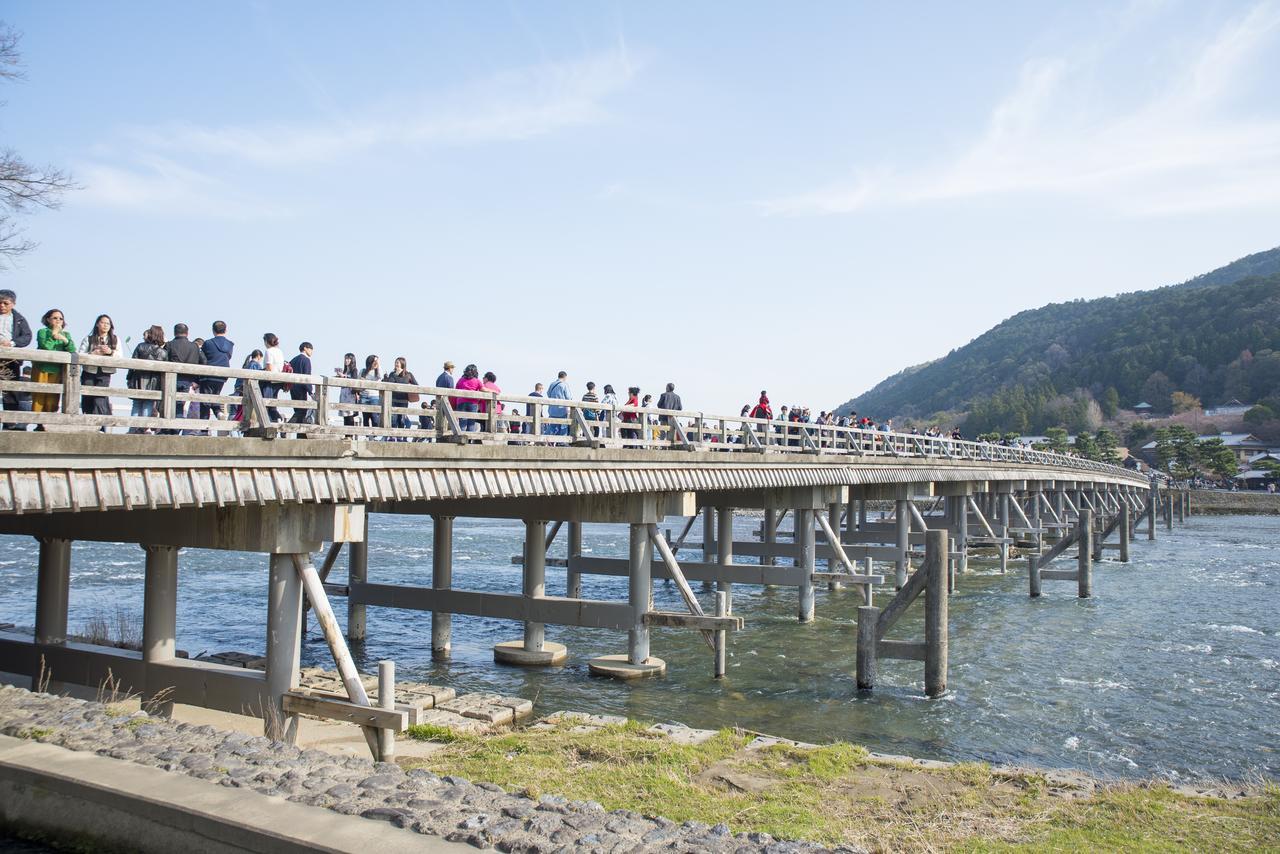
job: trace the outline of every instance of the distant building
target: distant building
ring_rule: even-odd
[[[1205,441],[1215,439],[1221,439],[1224,445],[1231,449],[1241,467],[1246,467],[1252,457],[1270,452],[1269,445],[1252,434],[1246,433],[1233,434],[1228,433],[1197,436],[1197,441]],[[1154,440],[1142,446],[1140,450],[1148,460],[1154,462],[1157,443]]]
[[[1153,411],[1152,405],[1146,402],[1141,402],[1133,407],[1133,411],[1139,416],[1143,418],[1150,418]]]
[[[1223,404],[1213,408],[1205,410],[1204,415],[1207,417],[1240,417],[1252,407],[1233,398],[1233,399]]]

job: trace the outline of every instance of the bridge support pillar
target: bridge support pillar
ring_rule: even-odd
[[[762,541],[768,550],[773,548],[777,541],[778,513],[775,508],[764,509],[763,535]],[[761,558],[761,565],[776,566],[776,556],[770,554]],[[775,585],[764,585],[766,590],[772,589]]]
[[[703,563],[711,563],[715,561],[715,535],[716,513],[715,508],[708,506],[702,509],[702,523]],[[701,588],[705,591],[710,591],[713,586],[711,581],[704,581]],[[776,528],[776,519],[774,527]]]
[[[38,572],[35,628],[35,643],[40,644],[62,644],[66,643],[69,601],[70,553],[71,540],[54,537],[40,537],[39,542]]]
[[[566,594],[567,598],[581,598],[581,573],[574,568],[575,560],[582,556],[583,531],[581,522],[568,522],[567,557]]]
[[[1130,507],[1127,501],[1122,501],[1119,509],[1121,520],[1118,527],[1119,535],[1119,560],[1127,564],[1130,560],[1130,545],[1132,520]]]
[[[828,504],[828,520],[834,533],[839,537],[840,527],[840,520],[842,513],[842,503],[837,501]],[[836,572],[839,566],[839,562],[835,557],[827,558],[827,572]],[[839,591],[843,589],[843,584],[838,581],[828,581],[828,591]]]
[[[588,669],[591,674],[627,680],[660,675],[666,671],[666,662],[650,655],[650,633],[643,616],[650,608],[652,597],[652,578],[651,573],[652,547],[646,523],[630,523],[629,563],[629,602],[633,615],[633,623],[628,633],[628,650],[627,654],[602,656],[588,661]]]
[[[1166,494],[1164,498],[1164,510],[1166,531],[1172,531],[1174,518],[1173,520],[1174,511],[1173,507],[1174,501],[1172,490],[1166,490]]]
[[[716,532],[717,562],[724,567],[730,567],[733,563],[733,522],[734,512],[732,507],[719,507],[716,512]],[[731,582],[721,580],[717,585],[718,591],[724,593],[726,597],[726,606],[730,615],[733,611],[733,587]]]
[[[1077,581],[1079,598],[1090,598],[1092,587],[1092,542],[1093,538],[1092,521],[1092,512],[1086,507],[1082,507],[1080,514]]]
[[[895,569],[895,588],[900,589],[906,584],[909,567],[909,544],[910,518],[909,501],[904,499],[895,500],[895,522],[896,544]]]
[[[178,548],[173,546],[144,546],[145,556],[144,604],[143,611],[143,660],[147,665],[172,661],[176,652],[176,628]],[[159,684],[154,675],[156,671],[149,667],[145,671],[146,692],[144,705],[153,713],[172,714],[173,703],[164,693],[173,686]]]
[[[438,590],[449,590],[452,585],[452,538],[454,517],[438,515],[433,517],[432,576],[432,588]],[[431,616],[431,652],[433,660],[448,660],[451,656],[451,613],[432,611]]]
[[[364,523],[364,536],[357,542],[349,542],[348,547],[348,586],[365,583],[368,579],[368,517],[366,513]],[[348,597],[347,638],[354,642],[364,641],[366,635],[366,606],[353,601],[354,597]]]
[[[802,580],[799,589],[799,611],[798,618],[801,623],[811,622],[814,618],[815,599],[812,575],[815,570],[815,552],[814,509],[797,508],[793,511],[795,528],[795,535],[798,552],[796,563],[802,572]]]
[[[1000,571],[1003,575],[1008,572],[1009,548],[1008,538],[1009,534],[1010,506],[1011,494],[1007,491],[1002,491],[997,494],[998,524],[997,532],[1002,540],[998,547]]]
[[[286,715],[283,706],[283,694],[298,687],[301,639],[302,601],[303,588],[301,579],[293,564],[292,556],[288,554],[271,554],[270,559],[266,651],[266,694],[263,712],[265,736],[270,739],[292,743],[296,740],[298,719],[296,715]]]
[[[494,657],[496,662],[524,666],[548,666],[562,664],[567,656],[566,648],[561,644],[546,642],[545,637],[545,624],[538,622],[525,622],[523,640],[497,643],[494,648]],[[525,520],[525,536],[523,554],[523,595],[526,600],[545,598],[546,520]]]
[[[1156,491],[1153,479],[1147,491],[1146,498],[1147,536],[1148,541],[1154,541],[1156,538],[1156,522],[1157,506]]]
[[[1177,521],[1181,524],[1185,522],[1186,503],[1188,494],[1187,490],[1180,490],[1177,494],[1176,499],[1177,517]]]

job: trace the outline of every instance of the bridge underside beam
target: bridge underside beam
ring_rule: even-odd
[[[521,498],[424,501],[373,502],[369,506],[369,512],[414,515],[440,515],[457,517],[558,520],[580,523],[658,523],[668,516],[689,516],[697,512],[693,492],[664,492],[660,493],[628,493],[580,496],[549,496]]]
[[[757,509],[781,511],[800,509],[827,509],[831,503],[841,501],[843,486],[807,486],[749,490],[700,490],[697,494],[697,504],[699,508],[711,507],[715,508],[728,507],[739,509]]]
[[[258,507],[210,507],[173,510],[117,511],[0,516],[0,533],[92,541],[120,542],[280,554],[318,552],[325,543],[363,541],[365,508],[358,505],[277,504]]]

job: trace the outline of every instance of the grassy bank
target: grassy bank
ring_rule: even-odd
[[[997,771],[981,764],[963,764],[937,770],[872,759],[862,748],[844,743],[809,749],[778,745],[747,750],[750,735],[727,730],[698,745],[679,744],[636,723],[595,728],[576,727],[570,720],[542,730],[526,730],[499,736],[447,736],[439,752],[415,766],[497,784],[532,795],[555,794],[682,821],[725,822],[735,831],[758,831],[833,844],[844,842],[879,850],[940,848],[989,851],[1028,847],[1053,850],[1280,850],[1280,787],[1270,783],[1251,796],[1233,799],[1184,796],[1162,785],[1060,783],[1051,775]]]

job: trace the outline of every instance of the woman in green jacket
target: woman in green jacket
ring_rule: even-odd
[[[37,332],[37,350],[74,353],[76,348],[71,336],[66,330],[63,312],[57,309],[51,309],[44,314],[42,320],[43,326]],[[38,383],[60,383],[62,376],[63,365],[33,362],[33,380]],[[33,393],[32,398],[32,412],[59,412],[59,393]]]

